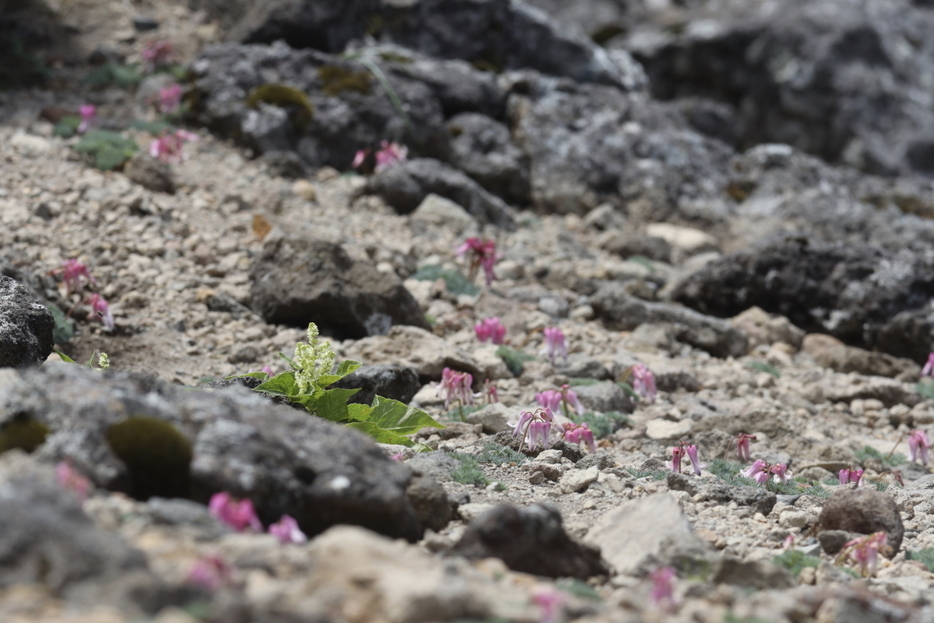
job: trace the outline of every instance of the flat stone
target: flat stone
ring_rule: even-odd
[[[559,490],[564,494],[584,492],[592,483],[597,481],[600,473],[598,467],[594,466],[587,469],[572,469],[567,471],[562,475],[558,484]]]
[[[677,421],[677,422],[661,418],[657,418],[646,422],[646,436],[651,439],[656,440],[678,439],[689,434],[693,428],[694,422],[688,419]]]

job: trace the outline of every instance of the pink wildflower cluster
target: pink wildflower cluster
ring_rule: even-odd
[[[729,446],[734,442],[737,444],[737,450],[741,463],[747,463],[751,461],[750,441],[754,441],[758,438],[754,435],[741,432],[731,439]]]
[[[573,406],[578,414],[582,415],[586,411],[575,392],[571,389],[569,385],[563,384],[560,390],[547,390],[536,394],[535,398],[539,405],[552,411],[556,411],[562,406],[564,414],[568,416],[568,405]]]
[[[407,147],[398,143],[382,140],[379,149],[374,152],[368,147],[357,151],[351,167],[364,175],[374,171],[378,173],[386,169],[406,161],[408,153]]]
[[[496,250],[496,243],[492,240],[484,240],[474,237],[470,237],[456,250],[455,255],[458,257],[467,256],[470,262],[469,275],[469,279],[473,282],[479,269],[483,269],[487,286],[491,285],[492,281],[497,279],[494,270],[495,263],[498,258]]]
[[[82,294],[84,289],[98,283],[90,273],[87,265],[80,262],[76,259],[69,259],[64,262],[61,267],[52,270],[51,274],[62,277],[63,290],[62,295],[67,298],[74,294]],[[90,293],[84,302],[89,305],[94,313],[107,330],[114,330],[115,322],[107,301],[99,293]]]
[[[115,322],[107,301],[97,293],[92,293],[88,298],[86,302],[90,305],[92,309],[106,329],[113,330],[115,326]]]
[[[200,140],[197,135],[183,130],[176,130],[176,131],[164,134],[150,143],[149,152],[151,156],[163,162],[170,163],[179,163],[188,158],[183,149],[185,143],[190,141],[193,142]]]
[[[654,375],[644,364],[639,363],[632,367],[633,390],[650,404],[655,402],[657,395],[657,390]]]
[[[144,46],[141,55],[145,63],[147,72],[153,72],[169,64],[173,57],[173,48],[171,43],[161,40],[150,40]]]
[[[880,531],[864,537],[860,537],[847,542],[844,547],[849,548],[849,558],[859,566],[860,572],[863,577],[869,577],[874,576],[879,564],[879,556],[880,552],[884,554],[888,551],[887,537],[886,533]]]
[[[478,340],[482,342],[486,342],[490,341],[494,344],[503,344],[507,328],[503,325],[498,317],[485,318],[479,323],[474,326],[475,334]]]
[[[96,107],[93,105],[87,104],[79,107],[79,112],[81,119],[79,126],[77,128],[77,133],[82,134],[97,125]]]
[[[702,468],[706,467],[706,464],[700,462],[698,455],[698,450],[697,445],[680,442],[678,446],[671,448],[672,461],[667,465],[673,473],[682,473],[682,461],[686,456],[689,460],[695,475],[700,476],[702,472]]]
[[[442,372],[442,381],[438,388],[437,395],[445,397],[444,408],[449,409],[452,402],[456,400],[461,407],[473,404],[473,394],[471,389],[473,381],[472,375],[465,372],[461,372],[445,367]]]
[[[740,472],[740,475],[754,480],[759,484],[763,485],[767,483],[770,477],[777,483],[785,484],[791,479],[792,473],[784,463],[780,463],[772,465],[761,459],[757,459],[749,468]]]
[[[921,464],[927,465],[928,461],[928,454],[930,446],[929,440],[925,432],[921,430],[916,430],[909,434],[909,462],[915,462],[916,460]]]
[[[56,476],[59,486],[73,492],[82,500],[86,499],[91,484],[89,479],[73,468],[69,462],[61,461],[56,466]]]
[[[255,532],[262,532],[263,528],[250,499],[235,500],[228,492],[221,492],[213,495],[209,503],[209,511],[213,517],[237,531],[242,532],[249,529]],[[307,537],[299,528],[296,520],[288,515],[283,515],[279,522],[270,525],[268,532],[278,538],[283,543],[302,543],[307,541]]]
[[[554,417],[551,411],[545,408],[539,408],[534,412],[524,411],[520,413],[520,418],[514,428],[513,437],[521,435],[520,452],[523,445],[527,443],[530,451],[534,451],[540,448],[547,449],[550,445],[550,432]]]
[[[553,366],[557,357],[561,356],[564,361],[567,361],[568,355],[568,349],[565,334],[557,327],[548,327],[543,330],[544,338],[544,344],[541,353],[546,355]]]
[[[656,569],[649,574],[649,581],[652,583],[649,594],[652,604],[664,613],[671,614],[677,610],[679,603],[675,595],[675,580],[677,579],[676,572],[672,567],[667,566]]]
[[[499,402],[498,387],[491,379],[485,379],[483,393],[487,404],[491,404]]]
[[[566,442],[579,445],[584,444],[588,449],[592,453],[596,452],[596,448],[594,436],[587,423],[576,424],[569,422],[563,423],[563,431],[561,431],[561,436]]]
[[[177,112],[181,104],[182,88],[179,84],[175,83],[167,87],[161,88],[159,91],[157,106],[159,112],[169,115]]]
[[[855,469],[849,468],[840,470],[838,474],[839,482],[842,485],[851,484],[856,484],[857,488],[863,486],[862,475],[863,477],[864,470],[859,469]]]

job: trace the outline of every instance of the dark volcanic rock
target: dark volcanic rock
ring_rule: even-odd
[[[739,357],[746,354],[748,347],[746,336],[725,321],[698,313],[690,309],[676,305],[661,303],[651,303],[629,296],[618,282],[602,285],[591,298],[591,304],[597,316],[603,320],[611,329],[631,331],[643,323],[663,323],[670,326],[670,332],[678,340],[709,352],[718,357]]]
[[[430,476],[415,473],[406,491],[407,496],[411,503],[417,516],[425,528],[438,532],[445,528],[452,518],[453,511],[445,489],[439,482]]]
[[[216,492],[223,491],[252,500],[265,526],[288,514],[296,518],[303,531],[313,536],[338,523],[356,524],[389,536],[417,540],[423,530],[405,493],[411,476],[408,468],[387,458],[371,439],[355,431],[267,401],[244,390],[233,389],[215,392],[189,391],[146,377],[94,372],[76,365],[63,365],[45,369],[22,371],[21,380],[7,384],[0,392],[0,415],[26,422],[37,421],[49,429],[49,435],[34,453],[41,461],[69,460],[99,487],[143,497],[141,487],[155,479],[164,485],[171,474],[173,489],[156,495],[189,498],[204,504]]]
[[[451,138],[451,163],[466,173],[487,190],[514,204],[525,205],[530,199],[528,159],[522,151],[512,143],[509,128],[493,119],[479,113],[462,113],[449,120],[448,127]]]
[[[848,343],[880,350],[922,362],[929,352],[934,328],[927,306],[934,293],[934,257],[929,253],[916,253],[906,249],[893,253],[877,247],[814,243],[806,237],[783,237],[763,246],[731,255],[710,263],[677,288],[672,296],[675,300],[707,314],[718,316],[733,316],[752,306],[785,316],[794,324],[810,332],[828,333]],[[912,315],[912,322],[906,322],[906,314]]]
[[[11,278],[0,274],[0,367],[12,367],[17,368],[41,364],[52,353],[54,321],[50,312],[30,294],[26,288]]]
[[[412,213],[429,194],[435,194],[455,202],[483,223],[489,223],[508,229],[515,229],[511,210],[500,198],[486,191],[476,182],[462,172],[436,160],[428,159],[414,159],[388,168],[370,178],[363,192],[380,196],[400,214]]]
[[[271,323],[305,326],[310,322],[353,338],[386,334],[393,325],[403,324],[427,328],[427,323],[419,305],[397,277],[378,271],[372,265],[351,259],[339,244],[313,239],[284,237],[267,242],[251,268],[251,308]]]
[[[777,502],[776,494],[761,487],[745,486],[732,486],[722,482],[713,482],[678,473],[668,473],[667,482],[670,490],[684,491],[693,496],[701,496],[697,500],[708,500],[723,504],[734,502],[739,505],[751,507],[767,517]]]
[[[837,490],[824,504],[816,529],[817,533],[826,530],[853,532],[866,535],[881,531],[885,532],[888,537],[887,543],[893,549],[886,555],[890,558],[898,553],[904,534],[904,528],[897,504],[893,497],[889,494],[868,488]]]
[[[396,364],[378,364],[374,365],[363,365],[354,372],[334,384],[333,388],[361,389],[350,398],[349,402],[353,403],[372,404],[374,397],[379,396],[396,400],[403,403],[408,404],[421,387],[417,371],[412,368]]]
[[[557,509],[550,505],[536,504],[523,508],[503,503],[483,514],[468,526],[461,538],[448,553],[471,559],[493,557],[500,558],[511,570],[549,577],[572,577],[584,579],[607,572],[598,550],[572,541],[563,528],[561,516]]]

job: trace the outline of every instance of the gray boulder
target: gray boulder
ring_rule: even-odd
[[[251,308],[270,323],[306,326],[310,322],[352,338],[386,334],[392,326],[401,324],[428,328],[427,322],[417,302],[396,276],[380,272],[370,264],[351,259],[340,245],[316,239],[282,237],[267,242],[251,268]]]
[[[333,388],[361,389],[349,399],[351,403],[371,404],[375,396],[380,396],[408,404],[421,387],[417,370],[397,364],[378,364],[376,365],[363,365],[354,372],[334,384]]]
[[[451,149],[450,162],[463,171],[487,190],[513,204],[524,205],[530,201],[528,158],[512,141],[508,127],[485,115],[474,113],[463,113],[451,119],[447,125],[451,138]]]
[[[11,367],[18,368],[40,364],[52,353],[54,321],[50,312],[30,294],[26,288],[10,277],[0,274],[0,367]]]
[[[252,500],[264,525],[277,521],[284,513],[293,516],[308,535],[317,534],[338,523],[356,524],[392,537],[417,540],[423,530],[405,493],[411,476],[407,467],[391,460],[365,435],[297,410],[276,405],[245,390],[188,391],[148,377],[94,372],[73,364],[20,372],[19,379],[0,388],[0,428],[15,423],[48,433],[33,455],[45,462],[68,460],[97,486],[145,499],[152,496],[189,498],[205,505],[212,494],[223,491]]]

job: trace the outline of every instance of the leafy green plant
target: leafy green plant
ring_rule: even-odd
[[[64,115],[54,127],[54,135],[64,138],[69,138],[75,135],[81,122],[81,117],[74,115]]]
[[[631,420],[624,414],[612,411],[601,414],[590,412],[586,412],[581,415],[571,412],[568,416],[574,423],[579,424],[586,423],[593,433],[595,438],[604,438],[621,428],[631,426]]]
[[[773,558],[773,562],[788,569],[794,576],[799,575],[802,570],[807,567],[817,567],[820,563],[820,558],[808,555],[799,550],[789,550]]]
[[[926,566],[929,571],[934,572],[934,548],[926,548],[926,549],[915,551],[905,550],[905,556],[906,560],[915,560],[920,562]]]
[[[469,455],[457,453],[452,456],[459,461],[458,466],[451,470],[451,477],[458,483],[485,487],[491,483],[486,476],[476,457]]]
[[[780,372],[773,366],[767,363],[759,361],[752,361],[746,364],[746,367],[757,372],[764,372],[778,379],[781,375]]]
[[[496,351],[496,355],[502,359],[506,366],[513,375],[518,377],[524,372],[524,362],[535,360],[535,357],[519,350],[513,349],[502,344]]]
[[[445,428],[423,411],[392,399],[376,396],[371,405],[348,404],[348,399],[360,389],[328,388],[360,367],[360,362],[346,360],[334,367],[335,355],[328,342],[319,339],[317,325],[310,323],[308,329],[308,342],[297,344],[293,358],[279,354],[292,368],[270,378],[266,372],[255,372],[240,376],[257,378],[264,381],[253,390],[276,396],[282,396],[303,406],[308,412],[333,422],[343,424],[366,433],[381,443],[404,445],[410,447],[418,445],[407,437],[426,427]]]
[[[114,63],[108,63],[92,70],[86,77],[84,82],[94,88],[102,89],[113,86],[130,89],[135,87],[142,81],[143,77],[136,67],[129,65],[122,65]]]
[[[810,495],[819,497],[826,498],[830,497],[831,491],[825,488],[815,484],[806,488],[800,492],[804,495]]]
[[[133,156],[138,149],[137,144],[132,140],[125,137],[121,134],[113,131],[96,129],[88,131],[74,147],[75,151],[89,154],[93,159],[94,166],[102,170],[112,170],[122,165]]]
[[[879,451],[869,446],[865,446],[854,454],[860,463],[864,463],[871,459],[875,459],[881,462],[888,467],[892,467],[906,463],[906,458],[901,454],[884,455]]]
[[[47,307],[52,316],[54,321],[53,336],[53,341],[57,344],[63,344],[67,342],[74,336],[75,330],[75,326],[74,321],[70,318],[55,304],[49,303]]]
[[[528,457],[523,454],[505,446],[502,446],[494,442],[485,442],[483,449],[476,457],[477,461],[481,463],[489,463],[498,465],[514,463],[519,466],[526,461]]]
[[[412,277],[418,280],[434,281],[440,278],[444,280],[447,290],[454,295],[466,294],[472,296],[480,293],[480,288],[471,283],[466,276],[454,269],[446,269],[438,265],[427,265],[419,269]]]
[[[444,419],[451,421],[465,421],[466,416],[482,409],[485,405],[468,405],[466,406],[460,406],[456,409],[452,409],[444,414]]]

